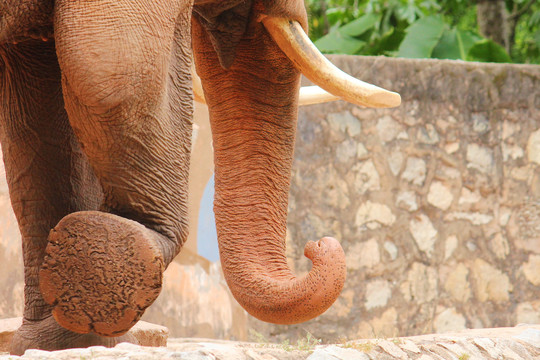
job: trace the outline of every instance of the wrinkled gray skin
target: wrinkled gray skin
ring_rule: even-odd
[[[315,264],[309,276],[297,280],[287,267],[284,251],[288,189],[295,133],[299,73],[282,53],[259,22],[261,15],[283,16],[307,24],[302,0],[202,0],[195,4],[193,20],[191,0],[104,0],[84,1],[62,0],[0,0],[0,135],[11,199],[22,232],[25,273],[25,300],[24,321],[13,340],[11,352],[19,355],[29,348],[58,349],[100,344],[110,346],[120,341],[136,341],[126,333],[159,294],[162,272],[182,247],[187,235],[186,209],[192,111],[192,99],[190,70],[192,45],[211,114],[216,160],[216,218],[224,273],[235,296],[248,311],[263,320],[285,323],[304,321],[323,312],[332,302],[317,283],[332,281],[333,264],[325,241],[305,251]]]

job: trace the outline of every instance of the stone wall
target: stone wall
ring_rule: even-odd
[[[300,111],[290,204],[288,243],[289,262],[299,275],[308,271],[310,264],[302,255],[305,242],[329,235],[340,240],[347,255],[348,277],[342,295],[327,313],[315,320],[295,326],[270,326],[247,316],[228,292],[218,263],[212,263],[196,255],[197,238],[190,238],[188,245],[166,272],[162,294],[144,316],[144,320],[168,326],[172,337],[205,337],[246,340],[250,328],[270,340],[281,342],[286,338],[305,337],[305,330],[324,340],[403,336],[462,329],[514,325],[518,323],[540,323],[540,90],[540,67],[465,63],[460,62],[336,56],[331,59],[341,68],[359,78],[399,92],[403,98],[402,107],[386,110],[368,110],[342,102],[304,107]],[[0,319],[22,314],[22,265],[18,230],[10,209],[6,185],[0,183]],[[211,162],[207,120],[203,115],[197,117],[196,164]],[[199,166],[191,181],[193,191],[190,202],[196,205],[211,174]],[[197,212],[189,216],[194,228],[197,217]]]
[[[304,242],[328,235],[340,240],[347,256],[348,275],[343,293],[334,305],[320,318],[300,325],[284,327],[270,326],[254,320],[250,325],[275,340],[304,335],[306,330],[323,339],[405,336],[470,328],[512,326],[518,323],[540,323],[540,67],[468,63],[451,61],[415,60],[337,56],[331,59],[339,67],[359,78],[401,93],[404,103],[397,109],[369,110],[343,102],[306,107],[300,111],[289,213],[289,247],[291,263],[299,275],[309,270],[311,264],[302,256]]]

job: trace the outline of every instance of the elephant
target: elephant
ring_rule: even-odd
[[[136,341],[128,332],[159,294],[164,270],[181,249],[188,233],[187,206],[193,102],[191,69],[192,59],[200,77],[211,120],[215,162],[215,215],[223,271],[231,292],[248,313],[264,321],[285,324],[302,322],[322,314],[337,299],[346,277],[344,252],[337,240],[328,237],[305,245],[305,255],[314,263],[311,272],[298,279],[287,266],[285,254],[286,219],[301,70],[339,96],[366,106],[387,107],[399,105],[399,95],[343,76],[316,72],[326,60],[310,44],[290,45],[306,38],[307,16],[302,0],[106,0],[84,1],[58,0],[0,0],[0,136],[11,202],[22,236],[25,286],[23,323],[12,339],[11,354],[22,354],[28,348],[50,350],[97,345],[113,346],[120,341]]]

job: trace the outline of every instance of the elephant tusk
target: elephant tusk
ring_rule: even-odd
[[[323,55],[319,51],[309,39],[298,22],[281,18],[276,18],[267,16],[262,19],[264,25],[274,40],[282,50],[303,74],[314,83],[335,96],[352,103],[368,107],[381,108],[395,107],[400,105],[401,101],[400,95],[357,79],[345,73],[336,67]]]
[[[299,103],[300,106],[324,103],[337,100],[340,100],[340,97],[329,93],[323,89],[318,86],[306,86],[300,88]]]
[[[319,104],[331,101],[339,100],[340,98],[336,96],[329,93],[317,86],[307,86],[300,89],[299,104],[300,106],[305,105]],[[194,67],[191,68],[192,76],[193,88],[194,100],[202,104],[206,104],[201,80],[198,75]]]

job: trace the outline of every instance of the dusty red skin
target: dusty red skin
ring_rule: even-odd
[[[209,106],[213,137],[215,168],[215,196],[214,205],[222,267],[228,284],[234,296],[250,314],[264,321],[282,324],[300,323],[320,315],[334,302],[341,292],[346,276],[345,258],[342,248],[335,239],[325,238],[316,243],[308,242],[304,254],[313,261],[313,268],[304,278],[297,278],[288,267],[285,254],[285,241],[288,192],[296,128],[297,98],[300,74],[271,39],[261,24],[255,21],[250,24],[246,36],[238,43],[235,61],[227,71],[220,68],[214,51],[208,44],[207,35],[196,19],[192,29],[197,70],[201,78]],[[265,9],[260,2],[257,7]]]
[[[339,243],[333,238],[325,237],[317,242],[310,241],[306,245],[304,255],[313,261],[313,268],[309,273],[301,278],[297,278],[287,269],[269,271],[273,266],[272,262],[261,263],[256,266],[238,270],[229,265],[224,271],[228,283],[235,297],[250,314],[264,321],[279,324],[292,324],[304,322],[310,320],[326,311],[333,303],[340,294],[344,284],[346,274],[345,255]],[[250,276],[246,276],[246,271],[250,268],[257,271]],[[249,280],[251,289],[246,289],[246,284]],[[240,254],[240,256],[250,256],[250,254]]]
[[[25,268],[25,299],[24,320],[14,337],[10,352],[21,355],[28,348],[56,349],[96,345],[112,346],[120,341],[134,341],[133,337],[105,338],[125,334],[159,293],[162,271],[179,251],[187,235],[187,186],[191,132],[192,106],[190,88],[190,24],[191,5],[189,0],[153,1],[76,2],[69,0],[0,1],[0,134],[11,198],[23,238],[23,252]],[[85,256],[91,248],[116,254],[129,250],[134,254],[132,259],[117,259],[118,282],[103,282],[103,273],[115,267],[94,266],[92,256]],[[41,30],[42,19],[49,19],[44,33],[55,35],[51,41],[36,40],[33,25],[26,29],[9,29],[10,23],[23,26],[33,20],[24,16],[20,23],[12,16],[32,14],[39,2],[45,5],[35,25]],[[79,235],[68,220],[80,215],[84,224],[85,211],[93,211],[86,226]],[[69,266],[87,271],[65,276]],[[46,252],[49,231],[55,227],[57,231],[51,235],[49,247]],[[8,13],[3,11],[6,4],[16,8]],[[115,234],[103,234],[116,227]],[[113,304],[103,300],[119,300]]]
[[[163,270],[179,251],[187,235],[187,188],[191,132],[192,100],[190,90],[191,0],[92,1],[52,0],[0,0],[0,136],[12,202],[22,232],[25,269],[25,308],[23,324],[15,335],[11,352],[21,354],[27,348],[60,349],[75,346],[112,345],[127,338],[105,338],[125,333],[159,294]],[[234,295],[250,314],[266,321],[284,324],[302,322],[323,313],[339,295],[345,279],[344,253],[337,241],[329,237],[306,245],[305,255],[313,261],[313,268],[304,278],[296,278],[286,264],[285,249],[287,202],[297,117],[297,93],[300,75],[259,23],[261,16],[283,16],[307,24],[302,0],[236,0],[240,10],[231,17],[221,15],[219,4],[232,4],[234,0],[211,3],[207,9],[199,8],[199,16],[212,14],[204,29],[193,21],[197,66],[210,108],[215,150],[216,178],[215,210],[223,270]],[[213,44],[205,33],[208,28],[225,29],[231,25],[230,20],[238,31],[229,37],[214,34]]]
[[[54,306],[53,315],[57,322],[77,333],[93,333],[103,336],[119,336],[127,332],[139,319],[145,309],[150,306],[160,293],[163,273],[165,266],[161,253],[153,237],[160,236],[136,222],[117,216],[96,211],[76,212],[64,217],[50,233],[46,256],[40,272],[40,289],[46,302]]]
[[[64,109],[60,84],[60,72],[57,62],[54,42],[44,42],[40,40],[29,40],[16,45],[0,46],[0,67],[5,66],[0,73],[0,137],[13,209],[19,223],[22,237],[25,284],[24,292],[25,300],[23,324],[14,335],[10,352],[21,356],[28,347],[49,350],[97,345],[113,346],[122,341],[136,342],[130,335],[112,338],[106,338],[93,334],[78,334],[61,327],[51,315],[52,307],[45,302],[39,289],[39,270],[44,257],[49,232],[65,215],[76,211],[97,209],[102,201],[102,191],[79,146],[70,127]],[[14,98],[12,94],[25,94]]]
[[[49,236],[49,244],[40,277],[40,287],[46,302],[54,306],[53,316],[60,325],[76,333],[93,333],[105,336],[117,336],[125,333],[136,323],[146,309],[158,296],[161,286],[162,272],[180,250],[187,236],[187,185],[191,130],[191,113],[189,64],[180,56],[189,42],[189,33],[182,29],[188,25],[190,5],[187,1],[167,0],[157,3],[149,0],[112,2],[102,7],[91,7],[89,3],[58,0],[55,5],[55,33],[58,62],[62,71],[62,90],[70,124],[99,180],[105,194],[100,212],[77,212],[64,217]],[[146,37],[139,34],[156,34]]]

